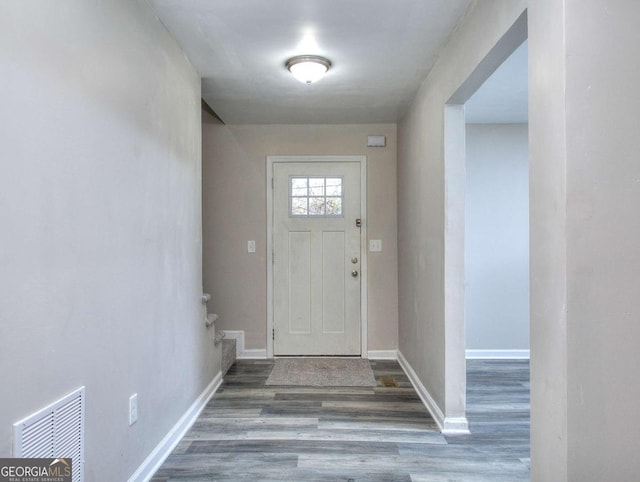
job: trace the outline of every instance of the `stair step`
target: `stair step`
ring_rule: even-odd
[[[224,376],[231,366],[235,363],[236,359],[236,339],[228,339],[226,338],[222,340],[222,372]]]

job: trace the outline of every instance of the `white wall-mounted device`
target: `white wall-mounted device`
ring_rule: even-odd
[[[370,147],[385,147],[386,145],[386,137],[383,135],[369,135],[371,136],[367,136],[367,146]]]

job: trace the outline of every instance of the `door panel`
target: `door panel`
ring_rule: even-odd
[[[310,243],[311,239],[310,232],[289,232],[289,261],[288,265],[289,275],[289,310],[290,314],[289,321],[290,324],[289,329],[289,333],[311,334],[311,252]]]
[[[360,215],[360,165],[356,162],[288,162],[273,164],[274,185],[273,228],[274,355],[360,355],[360,228],[355,224]]]
[[[344,277],[345,269],[345,237],[344,232],[323,232],[323,288],[322,292],[323,300],[323,333],[333,333],[340,334],[345,333],[345,281]]]

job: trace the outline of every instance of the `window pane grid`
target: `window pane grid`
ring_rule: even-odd
[[[289,201],[291,217],[342,217],[343,195],[343,177],[321,177],[315,176],[295,177],[291,176],[290,180]]]

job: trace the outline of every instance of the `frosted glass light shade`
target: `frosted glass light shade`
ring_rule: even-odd
[[[305,56],[292,57],[287,61],[286,66],[296,79],[306,84],[310,84],[318,80],[329,70],[331,63],[328,59],[318,56]]]

